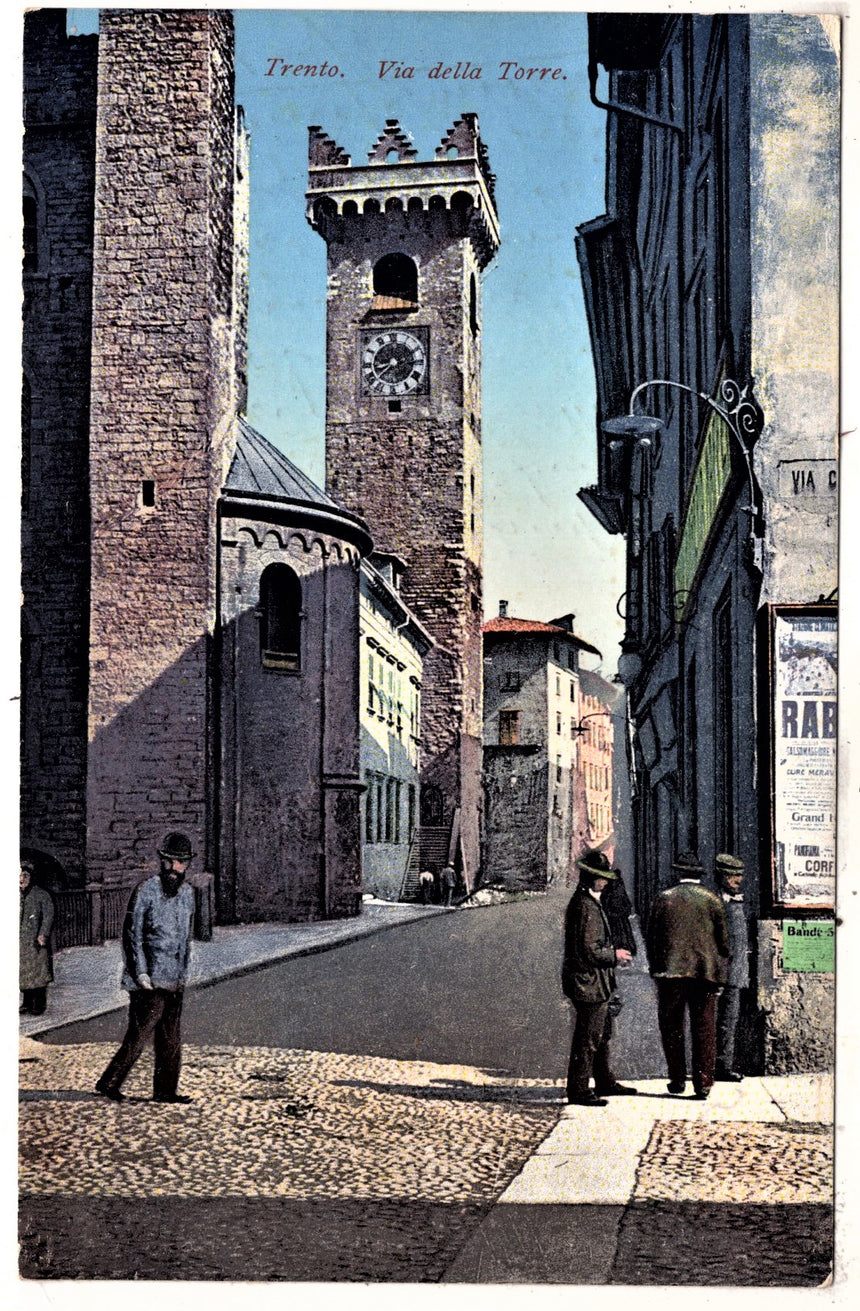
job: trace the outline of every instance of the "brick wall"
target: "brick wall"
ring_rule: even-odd
[[[105,11],[101,15],[95,217],[91,451],[92,560],[89,795],[89,876],[113,881],[146,864],[166,828],[188,830],[204,864],[208,857],[207,773],[209,769],[207,661],[215,607],[215,504],[231,457],[230,436],[235,406],[233,284],[233,180],[234,176],[233,27],[229,11]],[[145,505],[144,484],[154,483],[154,506]]]
[[[89,556],[88,437],[96,90],[96,37],[67,38],[65,10],[41,10],[24,15],[24,188],[36,208],[35,258],[24,273],[23,364],[26,398],[22,438],[22,558],[21,841],[58,859],[73,882],[84,880]]]

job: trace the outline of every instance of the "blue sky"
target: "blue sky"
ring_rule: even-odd
[[[595,481],[594,379],[574,242],[575,226],[603,212],[605,115],[588,100],[586,22],[584,14],[242,10],[235,10],[237,101],[244,106],[251,137],[251,262],[249,420],[321,485],[324,478],[325,246],[304,218],[308,124],[320,124],[359,164],[389,117],[397,117],[423,158],[431,158],[442,135],[463,112],[475,112],[496,173],[502,249],[484,276],[484,363],[485,611],[490,618],[504,596],[513,615],[544,619],[573,610],[580,633],[603,649],[605,673],[614,672],[622,628],[614,607],[624,587],[623,540],[606,535],[576,498],[577,488]],[[290,64],[336,64],[343,76],[318,78],[265,75],[275,56]],[[499,78],[502,61],[563,69],[561,78],[536,83]],[[451,67],[466,59],[483,70],[480,80],[431,80],[425,75],[440,60]],[[382,59],[415,67],[414,79],[378,76]],[[92,31],[94,11],[71,10],[68,23]]]

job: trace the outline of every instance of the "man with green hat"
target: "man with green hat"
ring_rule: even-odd
[[[194,911],[194,896],[191,887],[183,881],[194,854],[187,835],[175,832],[168,834],[157,853],[160,859],[160,873],[140,883],[131,896],[123,929],[124,970],[121,984],[129,993],[129,1016],[127,1032],[119,1049],[95,1085],[96,1092],[113,1101],[123,1101],[121,1085],[151,1038],[154,1046],[153,1101],[169,1103],[189,1103],[191,1098],[177,1093],[181,1061],[180,1020],[189,961]]]
[[[632,957],[628,950],[614,947],[609,924],[600,902],[600,895],[610,880],[619,877],[604,853],[589,849],[577,862],[581,878],[566,911],[562,987],[565,995],[572,1003],[576,1014],[567,1079],[567,1105],[601,1107],[607,1105],[606,1096],[634,1095],[638,1090],[620,1084],[611,1070],[608,1051],[611,1034],[610,998],[616,990],[615,966],[630,964]],[[595,1091],[588,1083],[593,1072]]]
[[[740,1013],[741,989],[749,986],[749,938],[742,891],[744,867],[740,858],[728,853],[721,853],[715,857],[715,874],[726,916],[730,952],[726,981],[717,1003],[717,1051],[715,1080],[725,1082],[740,1082],[743,1076],[735,1071],[734,1066],[736,1028]]]

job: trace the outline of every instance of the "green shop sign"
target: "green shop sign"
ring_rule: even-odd
[[[675,612],[676,621],[682,619],[720,504],[731,479],[731,435],[727,424],[715,411],[711,411],[709,417],[693,477],[684,519],[674,572]]]
[[[835,966],[835,924],[830,921],[795,921],[785,920],[783,926],[782,969],[788,972],[810,972],[833,973]]]

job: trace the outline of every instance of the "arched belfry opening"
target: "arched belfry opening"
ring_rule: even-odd
[[[413,305],[418,303],[418,271],[414,260],[402,253],[394,253],[383,256],[373,267],[373,291],[374,297],[390,298]]]

